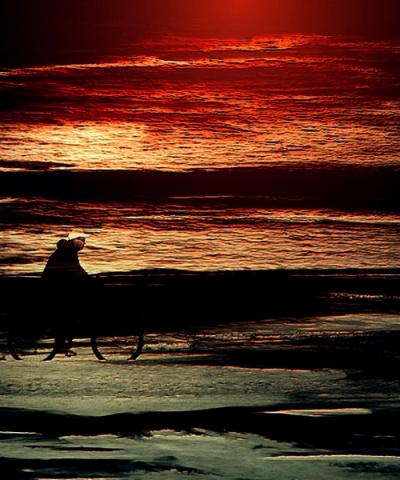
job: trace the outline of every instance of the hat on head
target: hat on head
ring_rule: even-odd
[[[87,234],[82,232],[76,231],[72,231],[74,232],[69,233],[67,239],[69,240],[73,240],[79,238],[86,238],[90,236],[90,234]]]

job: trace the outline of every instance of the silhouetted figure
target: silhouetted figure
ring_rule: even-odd
[[[41,277],[44,308],[44,315],[55,332],[61,346],[59,348],[68,355],[76,354],[70,350],[72,331],[87,320],[87,312],[93,309],[96,302],[95,296],[99,283],[95,278],[90,276],[80,264],[78,254],[84,248],[86,239],[90,235],[81,233],[72,232],[69,236],[58,241],[56,250],[52,253],[48,260]]]
[[[90,277],[80,264],[78,255],[79,251],[84,248],[86,239],[89,235],[81,233],[70,233],[67,238],[64,238],[58,241],[56,249],[49,258],[41,277],[45,282],[53,285],[57,285],[65,284],[66,287],[87,281]]]

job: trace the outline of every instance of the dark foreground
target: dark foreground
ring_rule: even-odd
[[[126,317],[147,327],[143,352],[135,362],[98,362],[78,327],[74,348],[78,356],[69,358],[60,354],[49,362],[40,362],[33,357],[23,361],[11,360],[3,343],[0,386],[0,468],[5,479],[135,478],[172,479],[191,477],[211,479],[364,479],[372,475],[386,480],[400,477],[400,353],[398,271],[344,271],[336,272],[247,272],[203,273],[156,271],[104,275],[102,279],[109,296],[126,308],[135,297],[135,308]],[[37,279],[25,278],[8,281],[32,286]],[[112,321],[100,327],[119,326]]]
[[[385,479],[395,479],[400,475],[400,397],[398,368],[390,369],[390,362],[382,359],[390,352],[375,344],[373,357],[382,361],[363,367],[360,360],[346,364],[335,349],[321,361],[314,351],[324,349],[311,340],[295,347],[295,342],[281,341],[269,346],[259,341],[254,350],[237,348],[241,327],[233,325],[195,337],[151,335],[147,350],[133,363],[100,363],[83,347],[77,349],[78,357],[56,357],[52,362],[20,362],[9,360],[2,362],[0,409],[0,467],[6,479],[133,478],[186,478],[189,474],[208,479],[275,479],[364,478],[371,473]],[[352,337],[351,346],[359,344],[353,355],[372,359],[372,351],[367,356],[358,338]],[[337,335],[336,344],[342,344]]]
[[[113,333],[119,328],[128,333],[134,331],[179,331],[199,325],[213,325],[222,322],[258,320],[267,318],[304,317],[312,315],[329,315],[341,313],[380,312],[398,311],[400,304],[400,271],[396,269],[291,270],[196,271],[166,270],[159,269],[97,274],[95,283],[84,289],[80,286],[67,289],[68,301],[58,286],[53,289],[41,285],[39,278],[34,276],[0,276],[0,287],[3,295],[0,307],[3,332],[11,326],[15,328],[16,317],[20,326],[40,329],[54,326],[56,317],[72,327],[74,336],[82,336],[95,329],[99,332],[106,331]]]
[[[371,473],[380,474],[387,478],[398,478],[400,471],[399,453],[400,449],[400,411],[353,411],[344,409],[342,413],[326,410],[307,412],[307,406],[296,404],[292,413],[288,404],[271,407],[231,407],[203,410],[112,414],[100,417],[62,414],[13,409],[3,409],[0,414],[1,424],[9,431],[35,432],[32,434],[19,434],[19,440],[26,443],[28,449],[48,449],[48,458],[21,458],[3,457],[0,462],[4,478],[88,478],[123,478],[130,475],[149,473],[175,473],[177,479],[186,474],[197,474],[201,477],[214,474],[215,465],[200,469],[196,465],[194,450],[192,462],[184,462],[177,456],[156,457],[149,461],[135,457],[125,458],[117,440],[114,446],[111,439],[125,438],[138,443],[157,435],[157,432],[173,432],[189,438],[218,436],[228,439],[233,435],[246,441],[246,436],[259,437],[259,445],[253,445],[252,450],[262,450],[264,457],[276,458],[283,455],[293,459],[302,455],[304,460],[311,456],[330,457],[333,465],[336,456],[341,456],[342,469],[361,475]],[[109,436],[109,447],[84,446],[90,439]],[[16,441],[17,433],[2,433],[2,440]],[[275,478],[265,468],[265,473],[254,478]],[[120,452],[120,458],[109,458],[111,452]],[[75,436],[82,438],[75,447],[72,440]],[[275,443],[275,449],[270,448],[269,443]],[[76,449],[76,457],[70,455]],[[347,466],[343,465],[347,456]]]

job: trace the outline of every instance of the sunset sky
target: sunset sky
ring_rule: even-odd
[[[400,16],[400,1],[394,0],[159,0],[3,0],[0,10],[0,57],[8,61],[34,57],[40,51],[62,51],[79,49],[96,50],[117,45],[122,41],[152,37],[162,34],[201,36],[254,36],[272,33],[294,33],[343,34],[360,35],[375,38],[391,38],[399,36],[398,20]]]

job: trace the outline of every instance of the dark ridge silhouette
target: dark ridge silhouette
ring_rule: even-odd
[[[161,269],[114,273],[106,273],[96,276],[101,288],[89,288],[79,293],[79,317],[68,324],[74,336],[90,336],[95,326],[97,333],[107,334],[161,331],[179,331],[194,327],[236,321],[249,321],[269,318],[278,320],[287,316],[300,318],[312,315],[333,315],[342,313],[381,312],[399,312],[399,290],[400,274],[397,269],[290,270],[240,271],[211,271],[197,272]],[[56,300],[52,300],[51,291],[44,288],[38,276],[18,277],[0,276],[0,285],[4,299],[1,306],[3,316],[1,331],[6,331],[11,327],[43,329],[54,328],[54,313],[60,308]],[[109,323],[109,317],[116,320]]]

